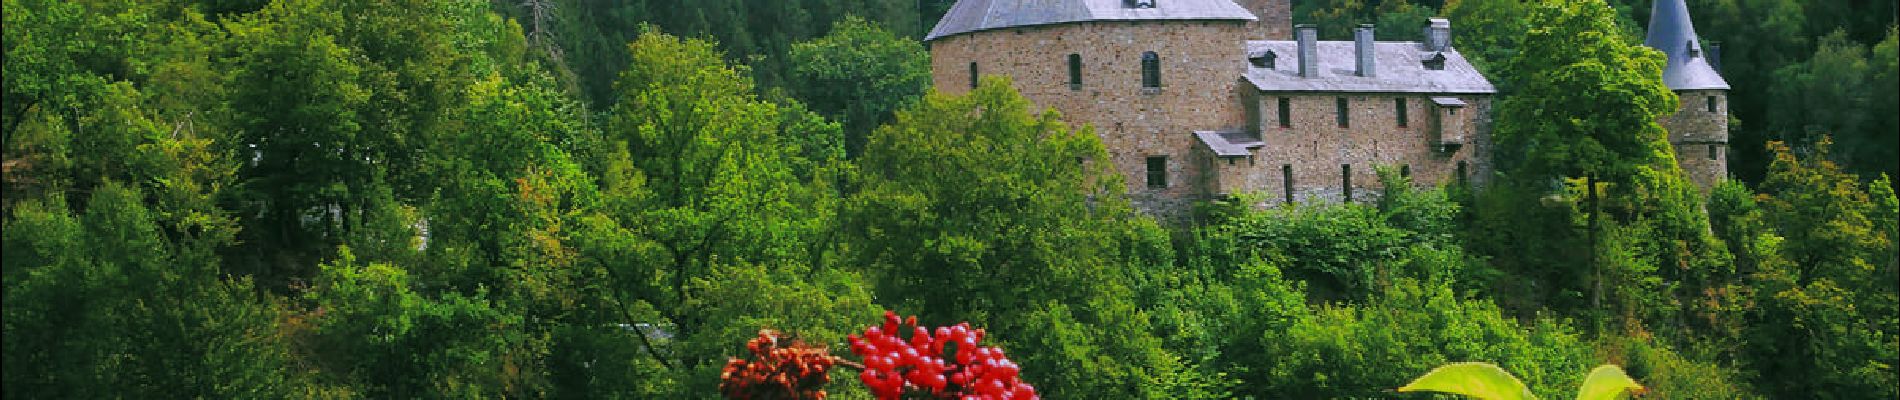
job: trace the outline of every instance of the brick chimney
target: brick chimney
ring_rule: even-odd
[[[1291,2],[1286,0],[1235,0],[1235,2],[1257,17],[1256,21],[1248,22],[1247,27],[1247,40],[1288,40],[1291,35],[1289,29],[1293,27],[1292,20]]]
[[[1301,24],[1295,26],[1298,49],[1299,75],[1304,78],[1316,77],[1319,72],[1317,51],[1316,46],[1318,29],[1316,25],[1310,24]]]
[[[1448,50],[1452,44],[1451,27],[1448,19],[1440,18],[1431,18],[1428,25],[1425,29],[1425,39],[1424,44],[1426,51],[1442,52]]]
[[[1355,42],[1357,75],[1363,77],[1376,77],[1376,53],[1374,37],[1375,26],[1371,24],[1361,24],[1355,30]]]

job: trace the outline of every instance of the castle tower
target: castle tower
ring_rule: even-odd
[[[1694,183],[1705,190],[1727,176],[1727,157],[1729,116],[1726,96],[1730,87],[1710,62],[1715,49],[1704,47],[1694,29],[1690,14],[1684,0],[1657,0],[1653,4],[1645,45],[1660,50],[1668,57],[1662,75],[1665,84],[1681,98],[1680,109],[1659,121],[1669,133],[1669,139],[1677,155],[1679,163]]]
[[[1107,148],[1112,163],[1127,179],[1128,193],[1137,207],[1163,215],[1187,210],[1197,193],[1201,170],[1191,164],[1197,129],[1238,129],[1244,120],[1239,93],[1246,64],[1248,26],[1258,18],[1231,0],[959,0],[925,39],[930,48],[934,88],[945,93],[963,93],[974,87],[981,77],[1008,76],[1017,90],[1037,106],[1059,109],[1067,123],[1092,126]]]

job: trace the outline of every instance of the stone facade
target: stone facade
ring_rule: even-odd
[[[1196,159],[1210,174],[1202,181],[1203,193],[1219,196],[1247,192],[1262,194],[1268,205],[1287,201],[1345,201],[1349,196],[1356,201],[1374,200],[1381,187],[1376,171],[1377,167],[1397,168],[1419,184],[1482,184],[1491,169],[1489,159],[1490,96],[1468,95],[1458,98],[1467,104],[1461,107],[1438,106],[1431,97],[1411,94],[1266,94],[1250,104],[1260,108],[1260,146],[1245,157],[1218,157],[1207,151],[1198,152]],[[1339,126],[1337,110],[1340,98],[1347,99],[1348,125]],[[1284,124],[1278,111],[1280,99],[1287,99],[1288,115]],[[1406,124],[1399,124],[1400,99],[1404,99]],[[1290,189],[1285,182],[1288,177],[1294,182]]]
[[[1137,204],[1150,211],[1182,210],[1198,193],[1192,183],[1202,179],[1190,163],[1195,140],[1189,127],[1215,129],[1241,129],[1243,119],[1240,101],[1241,76],[1246,64],[1237,55],[1244,54],[1245,23],[1241,21],[1095,21],[994,30],[953,36],[930,42],[935,88],[946,93],[965,93],[971,88],[970,65],[982,76],[998,75],[1011,77],[1015,88],[1039,107],[1053,107],[1072,125],[1091,125],[1102,139],[1112,161],[1127,178],[1128,191]],[[1160,60],[1160,88],[1143,88],[1141,60],[1144,53],[1154,51]],[[1166,157],[1166,186],[1152,187],[1147,179],[1147,157]],[[1070,85],[1070,54],[1081,56],[1081,85]]]
[[[1722,90],[1677,90],[1680,100],[1680,106],[1677,112],[1662,119],[1660,123],[1669,133],[1669,140],[1674,148],[1678,163],[1696,185],[1705,191],[1727,177],[1727,157],[1729,137],[1729,118],[1726,91]]]
[[[1271,46],[1293,46],[1290,0],[1239,0],[1237,4],[1258,19],[1096,19],[960,31],[956,26],[991,26],[947,17],[929,42],[935,88],[949,94],[967,93],[981,76],[1008,76],[1016,89],[1037,106],[1056,109],[1072,126],[1090,125],[1101,138],[1135,205],[1153,215],[1179,220],[1195,201],[1242,193],[1259,193],[1269,203],[1282,203],[1290,192],[1296,201],[1373,200],[1380,190],[1376,167],[1387,166],[1405,171],[1419,184],[1481,182],[1489,173],[1490,84],[1451,49],[1423,43],[1380,42],[1381,70],[1398,73],[1360,76],[1352,72],[1357,58],[1336,52],[1354,42],[1303,43],[1332,50],[1312,53],[1323,73],[1289,82],[1252,56]],[[1151,51],[1158,61],[1159,88],[1144,83],[1144,56]],[[1299,63],[1298,53],[1289,48],[1279,52],[1280,71]],[[982,15],[989,3],[976,2],[960,16]],[[1435,55],[1441,66],[1449,55],[1455,68],[1420,66]],[[1339,125],[1339,99],[1346,99],[1349,122]],[[1027,15],[1063,15],[1050,10],[1030,10]],[[1371,28],[1366,28],[1365,48],[1372,49]],[[1405,122],[1400,124],[1399,99],[1403,99]],[[1450,29],[1443,20],[1434,20],[1433,28]],[[1279,111],[1282,98],[1287,104],[1285,117]]]
[[[1292,10],[1286,0],[1236,0],[1237,3],[1256,16],[1259,20],[1248,23],[1248,40],[1292,40]]]

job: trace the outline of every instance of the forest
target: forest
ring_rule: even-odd
[[[1642,46],[1648,0],[1295,0],[1295,22],[1319,24],[1323,40],[1344,39],[1358,23],[1407,28],[1441,15],[1456,23],[1459,48],[1501,88],[1494,132],[1499,170],[1486,186],[1417,187],[1390,170],[1377,201],[1259,208],[1248,195],[1197,205],[1193,224],[1160,222],[1130,205],[1122,175],[1100,162],[1108,154],[1091,126],[1068,126],[1054,110],[1037,109],[999,76],[960,97],[933,92],[925,35],[952,0],[0,0],[4,6],[0,263],[0,395],[9,398],[928,398],[954,388],[1001,397],[1026,393],[1049,398],[1435,398],[1399,388],[1442,365],[1480,361],[1509,372],[1539,398],[1571,398],[1597,365],[1619,365],[1649,399],[1900,399],[1900,103],[1895,2],[1880,0],[1689,0],[1701,36],[1720,45],[1720,67],[1733,87],[1731,179],[1703,192],[1685,178],[1657,120],[1680,104],[1660,79],[1662,54]],[[769,392],[770,361],[817,371]],[[957,357],[880,356],[896,349],[943,350],[948,342]],[[1414,41],[1419,31],[1394,28],[1380,38]],[[899,360],[920,376],[882,376]],[[988,365],[975,377],[941,365]]]

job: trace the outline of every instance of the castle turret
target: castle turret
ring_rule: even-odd
[[[1663,82],[1681,98],[1681,105],[1677,112],[1662,119],[1661,123],[1669,132],[1669,140],[1675,149],[1680,165],[1694,182],[1705,190],[1727,175],[1728,116],[1726,96],[1730,86],[1714,67],[1714,50],[1705,47],[1697,35],[1685,0],[1656,0],[1653,5],[1645,44],[1664,53],[1668,59],[1663,71]]]

